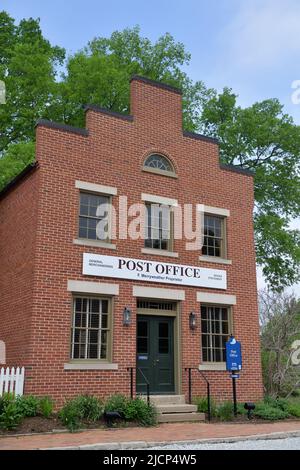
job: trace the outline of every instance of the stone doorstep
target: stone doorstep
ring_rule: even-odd
[[[252,440],[267,440],[282,439],[296,437],[300,437],[300,431],[288,431],[284,432],[277,432],[266,434],[262,434],[243,436],[204,439],[173,441],[140,441],[118,442],[102,443],[64,447],[40,448],[37,450],[127,450],[133,449],[141,450],[154,447],[162,447],[172,445],[194,445],[207,444],[228,443]]]
[[[163,405],[182,404],[186,404],[185,396],[183,395],[150,395],[150,401],[153,405],[158,406]],[[147,396],[143,395],[142,398],[147,400]]]
[[[182,404],[169,404],[167,405],[157,405],[156,408],[158,412],[162,414],[167,413],[188,413],[197,412],[197,407],[196,405]]]
[[[158,422],[161,423],[167,423],[184,422],[188,423],[189,422],[196,422],[205,421],[205,414],[203,413],[191,412],[186,412],[184,413],[169,413],[159,414],[158,417]]]

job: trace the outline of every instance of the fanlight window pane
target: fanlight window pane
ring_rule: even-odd
[[[144,164],[145,168],[151,168],[160,170],[168,172],[174,173],[174,171],[173,167],[170,162],[167,158],[161,155],[157,154],[151,154],[146,160]]]

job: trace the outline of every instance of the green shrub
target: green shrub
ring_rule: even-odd
[[[285,412],[288,412],[289,408],[289,402],[287,399],[281,398],[275,398],[267,396],[267,397],[264,398],[264,403],[274,408],[277,408]]]
[[[198,412],[207,413],[208,413],[208,404],[207,397],[195,397],[195,398],[193,401],[196,406],[197,406]],[[212,398],[210,401],[211,415],[211,417],[215,417],[216,415],[217,410],[217,406],[214,400]]]
[[[78,406],[78,402],[74,399],[66,402],[62,409],[60,411],[58,415],[62,423],[72,432],[80,428],[82,419],[83,419],[83,410],[82,408]]]
[[[256,417],[267,420],[278,420],[287,418],[289,416],[289,412],[287,411],[282,410],[279,406],[276,407],[269,404],[265,402],[261,402],[257,404],[255,409],[253,413]]]
[[[96,397],[87,395],[82,395],[84,396],[80,396],[75,399],[76,404],[81,411],[80,413],[83,417],[85,419],[92,422],[99,420],[103,413],[103,405],[101,401]]]
[[[0,427],[4,429],[9,430],[16,428],[21,421],[23,416],[21,414],[13,395],[9,394],[4,394],[0,399]]]
[[[31,395],[23,395],[25,396],[20,396],[16,397],[15,402],[19,412],[20,413],[22,417],[32,417],[37,415],[38,411],[39,403],[39,399]]]
[[[50,417],[53,413],[53,408],[54,404],[51,398],[49,397],[41,397],[39,401],[38,412],[45,418],[50,418]]]
[[[125,414],[128,402],[128,398],[126,396],[119,394],[115,394],[117,395],[112,395],[106,402],[104,406],[104,410],[107,412],[113,411],[117,411],[123,416],[125,416]]]
[[[222,403],[217,406],[216,414],[218,418],[222,421],[230,421],[233,417],[233,406],[232,402],[227,401]]]
[[[296,417],[300,417],[300,403],[289,403],[288,410],[289,414],[292,416]]]
[[[131,421],[135,421],[144,426],[152,426],[156,424],[157,420],[157,414],[156,409],[152,403],[148,405],[146,401],[141,398],[137,397],[137,398],[129,400],[127,402],[124,415],[125,419]]]
[[[63,407],[60,411],[58,415],[63,424],[72,432],[80,428],[84,419],[90,421],[94,421],[98,420],[101,416],[103,412],[103,408],[102,403],[98,398],[91,396],[86,395],[82,396],[79,396],[71,400],[67,401]]]
[[[246,415],[247,414],[247,410],[244,408],[244,404],[246,403],[238,403],[237,406],[237,410],[238,414],[242,415]]]

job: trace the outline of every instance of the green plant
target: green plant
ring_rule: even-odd
[[[125,416],[125,412],[127,407],[128,402],[128,398],[125,396],[121,394],[115,394],[110,397],[106,402],[104,406],[105,411],[109,412],[110,411],[117,411],[123,416]]]
[[[48,418],[53,414],[53,408],[54,404],[51,398],[49,397],[41,397],[39,401],[38,411],[43,417]]]
[[[103,405],[101,401],[96,397],[95,396],[83,395],[84,396],[80,396],[75,399],[76,404],[81,411],[80,413],[83,417],[83,418],[93,422],[99,420],[103,413]]]
[[[157,420],[157,414],[156,409],[153,404],[149,403],[149,406],[146,401],[141,398],[137,397],[138,398],[132,399],[127,401],[127,403],[124,416],[125,416],[125,419],[132,421],[136,421],[140,424],[144,426],[152,426],[156,424]]]
[[[0,427],[7,430],[14,429],[21,421],[23,417],[18,407],[15,399],[13,395],[9,394],[4,394],[0,400]]]
[[[278,420],[287,418],[289,416],[289,412],[281,409],[279,406],[276,407],[269,404],[265,402],[261,402],[257,404],[253,414],[257,417],[258,417],[262,419],[274,421],[272,420]]]
[[[208,404],[207,397],[195,397],[194,401],[193,399],[195,405],[197,406],[197,411],[200,412],[204,413],[208,413]],[[216,403],[212,398],[210,401],[211,417],[215,417],[217,412],[217,407]]]
[[[230,421],[233,417],[233,406],[232,402],[227,401],[222,403],[217,406],[216,414],[218,418],[222,421]]]
[[[300,403],[289,403],[288,407],[288,411],[290,415],[296,417],[300,417]]]
[[[277,408],[283,411],[288,412],[289,406],[289,402],[287,399],[281,398],[275,398],[268,396],[267,395],[264,399],[264,403],[274,408]]]
[[[19,412],[20,413],[22,417],[32,417],[37,415],[38,411],[39,403],[39,399],[31,395],[23,395],[25,396],[20,396],[16,397],[15,402]]]
[[[77,402],[75,398],[72,400],[66,401],[65,405],[63,407],[60,411],[58,415],[63,424],[72,432],[80,428],[81,422],[83,418],[83,408],[79,407]]]
[[[98,398],[91,396],[85,395],[83,396],[79,396],[71,400],[67,401],[59,413],[59,417],[63,424],[72,432],[80,428],[84,419],[94,422],[100,418],[103,412],[103,408],[102,403]]]

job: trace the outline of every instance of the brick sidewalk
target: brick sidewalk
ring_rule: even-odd
[[[77,447],[85,445],[112,443],[144,441],[149,443],[183,441],[237,437],[251,436],[263,434],[293,432],[300,432],[300,421],[285,421],[283,422],[256,424],[257,423],[235,424],[180,423],[162,424],[153,428],[129,428],[97,430],[92,430],[75,433],[65,433],[37,435],[13,437],[0,437],[0,450],[8,450],[37,449],[63,447]]]

